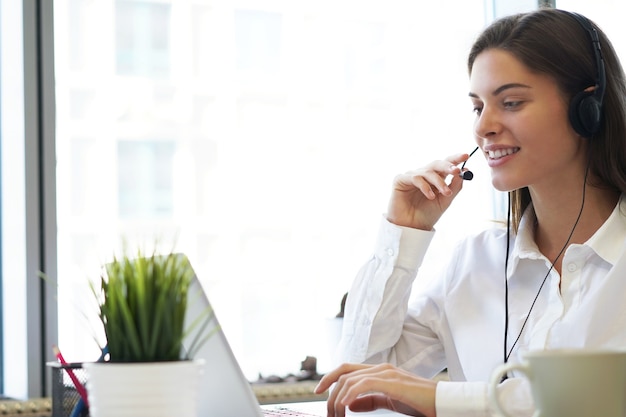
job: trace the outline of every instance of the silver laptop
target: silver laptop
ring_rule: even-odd
[[[218,329],[196,353],[193,358],[201,358],[205,360],[205,369],[200,381],[198,417],[205,417],[217,416],[222,417],[259,417],[276,415],[307,416],[326,416],[326,403],[322,401],[307,403],[295,403],[272,405],[260,405],[249,382],[242,371],[215,316],[214,314],[209,327]],[[198,279],[195,276],[190,290],[186,320],[192,320],[207,310],[210,306],[209,300]],[[401,414],[385,411],[377,411],[370,413],[347,413],[347,415],[360,415],[396,416]],[[194,334],[187,336],[186,344],[191,344]]]

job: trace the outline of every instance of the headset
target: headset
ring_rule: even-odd
[[[589,34],[595,56],[596,68],[597,72],[595,82],[595,87],[593,91],[582,91],[578,93],[572,98],[569,108],[569,119],[572,126],[577,133],[582,137],[591,139],[600,129],[602,118],[602,111],[604,95],[606,87],[606,77],[604,61],[601,48],[598,34],[595,28],[587,18],[577,13],[571,12],[565,12],[576,20]]]

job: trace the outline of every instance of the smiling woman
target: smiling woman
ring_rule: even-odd
[[[374,251],[358,273],[348,294],[340,349],[344,363],[322,378],[316,392],[329,391],[328,416],[344,417],[346,408],[362,411],[386,408],[420,416],[494,415],[487,394],[493,370],[504,362],[523,362],[527,352],[556,349],[622,349],[626,342],[626,312],[623,307],[626,227],[626,76],[612,44],[600,27],[582,15],[558,9],[543,9],[501,17],[482,30],[468,54],[471,98],[477,110],[473,138],[487,158],[494,188],[509,193],[509,207],[506,224],[495,224],[450,246],[450,256],[426,290],[416,291],[413,284],[425,278],[421,267],[441,217],[466,190],[459,165],[467,161],[469,154],[457,153],[396,176]],[[537,414],[540,398],[523,377],[506,373],[495,381],[498,393],[492,395],[520,415]],[[449,382],[431,379],[444,368],[448,370]]]

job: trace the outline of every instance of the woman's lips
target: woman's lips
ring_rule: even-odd
[[[506,156],[513,154],[519,151],[520,149],[519,147],[516,147],[512,148],[508,148],[492,150],[487,151],[487,152],[489,159],[499,159]]]
[[[500,148],[492,150],[486,150],[488,157],[487,161],[489,166],[493,168],[501,165],[505,163],[510,159],[521,149],[518,147],[511,147],[509,148]]]

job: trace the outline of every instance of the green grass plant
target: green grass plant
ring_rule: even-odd
[[[185,328],[185,316],[190,296],[190,287],[194,277],[194,273],[186,257],[175,253],[164,255],[153,254],[146,256],[139,251],[136,256],[130,257],[125,255],[115,258],[105,266],[105,271],[99,281],[99,288],[93,285],[92,289],[98,300],[99,308],[99,317],[103,325],[111,362],[154,362],[192,359],[195,352],[216,330],[207,328],[214,314],[209,310],[193,319],[189,328]],[[184,349],[183,341],[195,328],[199,328],[190,349]]]

